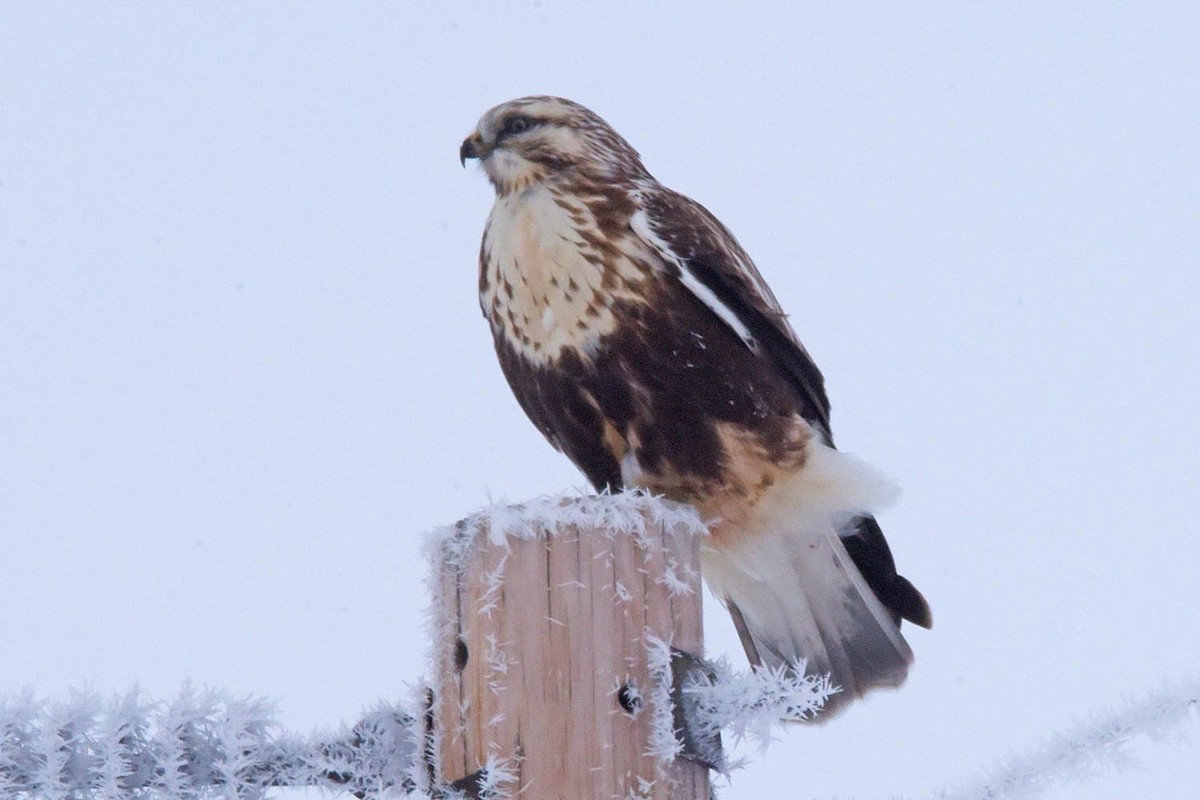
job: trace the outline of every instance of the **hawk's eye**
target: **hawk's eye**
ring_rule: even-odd
[[[518,115],[508,118],[504,124],[501,136],[509,136],[519,134],[527,130],[532,126],[532,121],[527,117]]]

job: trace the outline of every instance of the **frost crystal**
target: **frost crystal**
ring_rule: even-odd
[[[145,704],[137,691],[105,701],[93,693],[75,693],[64,703],[37,702],[28,694],[0,699],[0,798],[70,798],[95,797],[117,800],[124,798],[261,798],[270,786],[315,786],[377,795],[391,790],[398,794],[418,788],[409,777],[414,763],[419,761],[411,714],[390,706],[379,706],[353,728],[334,736],[302,738],[285,735],[274,720],[274,707],[259,698],[232,699],[218,692],[187,687],[170,704]]]
[[[509,759],[499,759],[493,754],[488,754],[477,787],[479,800],[502,800],[513,796],[512,788],[514,788],[517,780],[517,772],[514,764]]]
[[[699,575],[687,565],[681,565],[675,559],[670,559],[663,574],[656,579],[656,583],[665,587],[672,597],[694,594],[699,584]]]
[[[829,697],[839,690],[830,685],[829,675],[805,674],[806,664],[802,661],[795,663],[791,670],[760,668],[744,672],[734,672],[725,659],[710,663],[712,675],[695,672],[682,691],[694,704],[693,710],[694,720],[701,730],[711,734],[724,730],[729,732],[738,740],[749,738],[759,743],[764,750],[771,740],[771,728],[781,721],[810,721],[818,715]]]
[[[465,564],[479,533],[486,528],[491,544],[502,545],[508,537],[527,539],[573,527],[586,527],[604,532],[608,535],[631,535],[643,543],[648,534],[647,524],[694,535],[707,534],[707,528],[692,506],[676,503],[639,489],[622,492],[586,495],[569,492],[537,498],[517,505],[495,503],[468,517],[456,525],[437,528],[426,534],[425,550],[434,562],[458,568]]]
[[[996,800],[1037,800],[1056,787],[1093,778],[1104,771],[1127,769],[1136,762],[1128,750],[1134,737],[1145,736],[1156,742],[1183,731],[1186,724],[1195,721],[1200,703],[1200,673],[1173,685],[1169,685],[1077,725],[1020,755],[1004,759],[983,778],[938,793],[935,800],[973,800],[978,797]]]
[[[676,733],[673,716],[671,654],[670,643],[655,635],[648,630],[645,635],[647,654],[647,662],[651,683],[646,699],[651,716],[651,725],[647,753],[662,763],[670,763],[683,751],[683,744]]]

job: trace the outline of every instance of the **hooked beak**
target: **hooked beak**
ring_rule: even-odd
[[[480,134],[477,131],[465,139],[460,148],[460,164],[464,166],[467,159],[483,159],[490,155],[491,149],[486,146]]]

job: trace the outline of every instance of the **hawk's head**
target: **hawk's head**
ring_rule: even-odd
[[[565,99],[547,96],[533,96],[510,101],[495,107],[484,114],[473,133],[462,143],[459,159],[479,158],[498,194],[502,195],[560,177],[590,177],[608,183],[621,179],[633,179],[647,175],[636,151],[600,117],[585,107]]]

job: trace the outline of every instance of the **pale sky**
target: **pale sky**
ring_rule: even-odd
[[[170,698],[185,680],[277,699],[282,722],[301,731],[354,719],[377,699],[401,699],[424,669],[422,533],[501,497],[515,501],[584,483],[524,418],[500,375],[476,301],[476,256],[492,192],[479,170],[459,168],[457,147],[487,107],[519,95],[550,92],[588,104],[628,138],[660,181],[707,204],[747,247],[826,376],[838,444],[883,468],[906,488],[900,503],[880,518],[902,568],[934,606],[935,629],[909,635],[918,662],[903,690],[874,697],[826,726],[788,731],[719,792],[722,799],[924,796],[1129,695],[1200,669],[1200,528],[1188,504],[1200,494],[1200,322],[1200,7],[1189,4],[860,5],[752,11],[691,3],[594,7],[566,4],[11,4],[0,12],[0,689],[62,698],[71,686]],[[1191,745],[1138,748],[1145,770],[1053,793],[1054,798],[1192,797],[1200,779],[1195,736]],[[708,602],[709,652],[742,657],[723,610]]]

